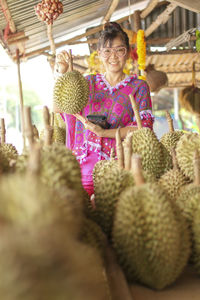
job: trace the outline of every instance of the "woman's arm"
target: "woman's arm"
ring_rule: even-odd
[[[102,132],[101,137],[108,138],[115,138],[117,129],[102,129]],[[138,129],[135,125],[134,127],[132,126],[128,126],[130,127],[126,127],[120,128],[120,134],[122,139],[124,139],[126,136],[128,132],[137,130]]]

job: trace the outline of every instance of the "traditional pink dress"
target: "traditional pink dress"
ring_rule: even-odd
[[[152,129],[154,118],[151,109],[152,107],[149,88],[145,81],[138,79],[136,75],[132,75],[127,77],[114,87],[111,87],[103,75],[99,74],[85,76],[89,83],[90,91],[88,105],[79,113],[85,117],[90,114],[104,115],[107,117],[107,121],[111,124],[111,129],[120,127],[137,126],[135,119],[134,114],[130,100],[128,95],[132,94],[139,106],[139,110],[143,126],[148,127]],[[66,144],[67,148],[71,149],[77,159],[80,163],[82,176],[82,182],[83,186],[88,193],[90,195],[94,193],[92,173],[94,166],[99,160],[109,160],[111,148],[115,147],[115,139],[98,137],[97,135],[90,131],[85,129],[82,123],[73,116],[63,113],[61,115],[66,124],[66,130],[67,134],[66,139]]]

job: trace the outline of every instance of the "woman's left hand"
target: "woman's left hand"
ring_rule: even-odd
[[[102,137],[103,137],[103,135],[104,129],[99,126],[100,125],[93,124],[93,123],[89,121],[84,117],[79,114],[74,114],[74,115],[78,120],[82,122],[85,128],[85,129],[89,130],[97,135],[97,136]]]

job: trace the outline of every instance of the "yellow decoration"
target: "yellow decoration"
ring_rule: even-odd
[[[146,52],[146,46],[144,30],[138,30],[137,35],[137,48],[138,62],[138,66],[139,70],[144,70],[145,68]],[[145,78],[146,80],[145,76],[139,76],[139,78],[142,77],[144,77],[140,79],[142,79]]]

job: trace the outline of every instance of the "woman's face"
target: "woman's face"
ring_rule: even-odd
[[[121,39],[120,37],[116,37],[112,42],[112,47],[110,47],[109,42],[103,47],[98,51],[99,58],[100,58],[102,62],[107,73],[116,73],[123,72],[124,67],[126,63],[128,56],[127,48],[125,44]]]

